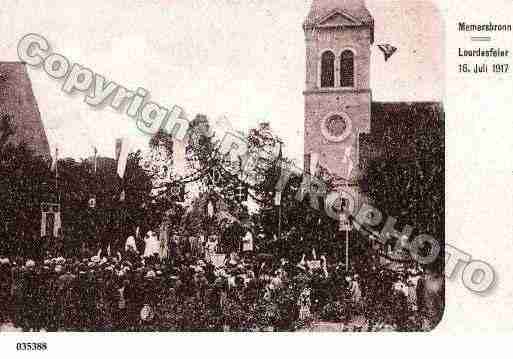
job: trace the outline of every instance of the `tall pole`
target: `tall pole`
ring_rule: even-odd
[[[357,129],[356,134],[356,158],[357,178],[360,178],[360,147],[359,138],[360,132],[359,134],[359,129]],[[356,207],[357,208],[361,207],[360,206],[360,190],[359,190],[355,193],[357,194]]]
[[[55,185],[57,197],[57,202],[60,206],[61,198],[59,189],[58,172],[58,147],[56,147],[55,152]]]
[[[347,229],[345,232],[345,266],[347,272],[349,269],[349,232]]]
[[[55,176],[55,185],[57,197],[57,203],[61,204],[60,203],[60,193],[58,183],[58,176],[57,171],[56,169]]]
[[[281,198],[280,201],[278,209],[278,240],[281,242],[281,210]]]
[[[345,269],[348,270],[349,268],[349,239],[350,223],[348,223],[348,219],[345,213],[340,213],[339,220],[339,231],[344,232],[345,232]]]
[[[281,202],[282,204],[281,191],[280,193],[279,203],[278,214],[278,240],[281,244],[281,226],[282,228],[281,222],[282,212],[281,214],[282,208]],[[279,149],[278,162],[281,167],[282,153],[282,143],[281,141],[277,141],[279,142]]]
[[[207,246],[208,246],[211,230],[211,223],[213,214],[211,214],[211,203],[209,198],[209,202],[207,204],[207,215],[208,219],[206,235],[205,242]]]

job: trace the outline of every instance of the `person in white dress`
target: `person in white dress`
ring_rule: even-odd
[[[154,254],[159,254],[160,248],[160,243],[157,237],[153,231],[148,231],[147,234],[144,239],[145,244],[145,248],[143,256],[144,257],[146,258],[154,256]]]
[[[249,231],[247,231],[247,232],[243,238],[242,241],[242,251],[245,252],[252,252],[253,250],[253,236],[251,232]]]
[[[125,246],[125,251],[127,252],[130,250],[134,251],[135,253],[139,253],[134,236],[129,236],[126,241]]]

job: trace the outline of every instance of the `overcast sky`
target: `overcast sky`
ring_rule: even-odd
[[[299,159],[303,152],[303,94],[305,75],[305,51],[302,25],[311,1],[275,0],[205,0],[133,1],[112,0],[64,1],[18,1],[4,2],[0,17],[2,28],[2,40],[0,44],[0,61],[17,61],[16,43],[27,33],[39,33],[47,38],[53,50],[130,89],[142,87],[150,92],[152,100],[164,106],[181,105],[192,119],[197,112],[212,117],[226,114],[236,128],[247,129],[262,121],[270,121],[272,127],[286,142],[285,154]],[[434,7],[427,2],[403,1],[399,7],[397,3],[367,0],[367,5],[375,19],[375,44],[390,43],[400,49],[386,64],[381,53],[374,45],[372,53],[371,83],[374,101],[411,101],[440,100],[443,95],[443,24]],[[95,145],[103,156],[113,156],[115,137],[129,136],[137,146],[144,146],[148,139],[139,132],[130,118],[109,108],[97,110],[83,103],[83,94],[69,96],[60,89],[62,82],[53,80],[41,69],[28,69],[52,151],[58,145],[61,154],[78,158],[90,156]]]

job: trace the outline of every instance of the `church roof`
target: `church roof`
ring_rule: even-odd
[[[360,159],[365,168],[365,163],[374,158],[391,158],[395,159],[404,158],[408,158],[415,155],[413,149],[417,138],[427,131],[437,131],[441,136],[443,141],[444,125],[444,112],[442,103],[436,102],[373,102],[371,106],[371,130],[370,134],[360,134]]]
[[[332,14],[339,12],[347,15],[363,24],[371,27],[371,35],[373,39],[373,35],[374,21],[368,9],[366,8],[364,0],[313,0],[310,10],[304,23],[304,28],[311,28],[317,25]]]
[[[0,138],[5,136],[7,143],[19,144],[24,143],[38,155],[42,156],[47,159],[50,159],[50,151],[48,142],[41,118],[37,103],[33,93],[30,79],[26,70],[25,64],[21,62],[0,62]]]
[[[437,123],[443,120],[443,110],[442,103],[438,102],[372,102],[371,109],[371,118],[372,134],[380,138],[390,126],[424,126]]]

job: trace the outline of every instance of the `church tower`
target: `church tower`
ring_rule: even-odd
[[[306,72],[304,140],[305,168],[309,168],[314,162],[327,169],[338,178],[341,187],[357,196],[356,181],[358,177],[358,135],[370,132],[372,96],[370,86],[370,49],[374,39],[374,21],[363,0],[313,0],[310,11],[303,25],[306,44]]]

